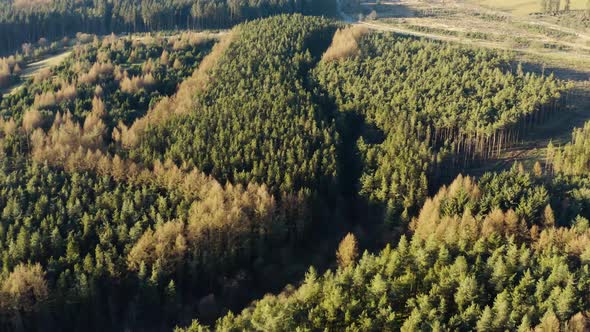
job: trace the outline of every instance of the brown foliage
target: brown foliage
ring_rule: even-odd
[[[575,315],[571,317],[569,321],[567,322],[564,330],[568,332],[581,332],[588,331],[590,328],[589,320],[588,319],[583,313],[580,312]]]
[[[441,216],[440,207],[443,200],[451,198],[461,191],[464,191],[469,197],[479,197],[480,193],[478,186],[474,183],[470,177],[464,177],[460,174],[451,184],[447,189],[444,185],[434,197],[427,199],[417,218],[413,220],[410,226],[416,236],[423,239],[427,239],[431,237],[448,242],[456,241],[460,238],[469,239],[473,239],[479,235],[482,226],[480,222],[476,222],[474,218],[468,210],[463,216]],[[488,222],[488,227],[493,227],[497,217]]]
[[[174,221],[161,224],[156,226],[155,231],[148,229],[135,244],[128,255],[128,265],[131,270],[139,270],[142,263],[151,266],[157,262],[166,270],[169,270],[178,264],[182,262],[187,249],[186,240],[184,234],[184,224],[178,221]]]
[[[142,264],[152,268],[157,265],[161,273],[171,273],[176,265],[185,261],[184,257],[188,254],[199,255],[206,251],[208,256],[215,257],[233,256],[238,254],[238,248],[242,253],[256,250],[256,243],[250,239],[256,240],[267,239],[271,236],[273,231],[283,219],[283,215],[277,212],[274,199],[268,192],[264,186],[252,185],[244,188],[240,185],[234,186],[229,184],[224,187],[212,179],[206,182],[197,180],[198,185],[194,188],[197,192],[197,196],[191,206],[186,224],[180,221],[173,221],[156,226],[154,231],[148,229],[133,247],[128,257],[128,265],[131,270],[139,270]],[[158,177],[164,180],[168,177]]]
[[[574,228],[569,228],[561,227],[559,228],[548,228],[543,230],[538,237],[538,238],[533,247],[538,251],[553,250],[558,250],[569,255],[581,257],[590,247],[590,229],[583,232],[578,231]]]
[[[169,42],[172,46],[173,50],[180,50],[192,45],[198,45],[206,42],[212,39],[212,36],[206,33],[202,33],[189,31],[176,36],[169,38]]]
[[[96,62],[92,67],[88,73],[79,76],[78,81],[81,84],[93,84],[100,78],[115,72],[115,68],[110,62],[104,63],[100,63]]]
[[[367,28],[360,26],[353,26],[342,29],[338,29],[334,35],[332,43],[322,57],[322,61],[326,61],[326,62],[353,57],[359,55],[360,49],[358,44],[361,38],[368,32]]]
[[[75,85],[66,85],[56,92],[50,92],[50,91],[36,95],[34,102],[34,106],[38,108],[44,108],[51,107],[64,101],[70,101],[74,99],[77,95],[77,90]]]
[[[103,137],[106,131],[106,126],[102,120],[102,118],[105,114],[105,108],[104,104],[100,98],[95,97],[92,102],[93,106],[91,112],[85,119],[82,132],[82,146],[92,149],[98,149],[102,147]]]
[[[138,270],[142,264],[164,273],[168,272],[188,254],[197,256],[205,250],[214,257],[236,256],[238,250],[247,256],[258,247],[256,241],[265,241],[282,238],[283,234],[280,230],[286,229],[282,223],[286,220],[304,220],[306,212],[302,196],[286,196],[282,198],[283,205],[278,209],[275,200],[265,186],[250,184],[246,187],[229,184],[223,186],[214,179],[195,169],[180,168],[171,161],[163,162],[156,161],[151,170],[131,161],[122,159],[117,155],[112,156],[101,151],[99,143],[88,141],[87,136],[97,127],[102,127],[98,120],[105,109],[101,99],[95,98],[92,112],[87,118],[83,127],[73,121],[69,113],[62,115],[58,113],[51,128],[46,135],[39,127],[30,135],[33,148],[32,156],[35,161],[63,167],[68,171],[92,171],[104,176],[111,176],[118,181],[127,181],[139,184],[152,184],[164,189],[181,193],[187,200],[192,201],[187,219],[174,221],[159,225],[145,232],[129,253],[128,262],[130,270]]]
[[[95,35],[79,32],[77,34],[76,32],[76,37],[77,41],[83,44],[89,43],[93,41],[96,37]]]
[[[0,58],[0,88],[6,87],[9,85],[12,74],[19,74],[21,70],[20,63],[23,59],[18,59],[14,56]]]
[[[166,50],[164,50],[161,55],[160,59],[160,63],[163,65],[169,65],[169,52]]]
[[[339,267],[344,268],[355,264],[358,258],[359,254],[358,243],[355,236],[351,233],[348,233],[343,239],[340,243],[336,254]]]
[[[43,118],[40,112],[36,109],[32,109],[24,113],[22,125],[23,127],[27,133],[31,132],[42,124]]]
[[[30,311],[35,310],[39,303],[43,302],[47,297],[48,293],[47,286],[45,279],[45,273],[39,263],[32,265],[28,265],[20,264],[15,267],[13,271],[2,284],[1,291],[3,294],[2,308],[17,310]]]
[[[464,211],[463,215],[450,216],[441,214],[441,203],[453,197],[459,193],[466,193],[468,197],[478,198],[481,194],[477,185],[471,178],[459,175],[448,188],[443,186],[433,198],[427,199],[418,217],[412,221],[410,226],[415,236],[423,240],[432,239],[455,245],[459,243],[472,243],[483,237],[487,237],[495,233],[508,236],[513,235],[522,240],[528,239],[530,235],[526,222],[520,219],[513,210],[503,211],[496,208],[484,216],[480,217],[473,216],[470,210]]]
[[[547,227],[551,227],[555,226],[555,218],[553,210],[550,205],[547,205],[544,210],[543,221],[544,225]]]
[[[182,62],[177,58],[174,62],[173,67],[175,69],[181,69],[183,66]]]
[[[187,114],[194,109],[194,97],[196,93],[204,90],[210,80],[209,73],[214,67],[219,59],[233,40],[233,33],[229,33],[223,37],[213,48],[211,52],[202,61],[191,77],[183,81],[180,85],[176,94],[170,98],[163,98],[143,117],[136,120],[130,128],[120,123],[113,137],[116,141],[120,141],[124,147],[129,148],[136,145],[139,137],[149,125],[151,125],[163,122],[175,115]]]
[[[52,72],[50,68],[46,68],[42,69],[33,76],[33,79],[34,83],[39,83],[51,77],[52,76]]]
[[[150,72],[146,75],[142,76],[133,76],[131,79],[126,76],[121,80],[120,85],[121,91],[132,94],[137,92],[142,89],[147,89],[153,86],[156,82],[154,78]]]
[[[13,118],[11,118],[7,120],[0,119],[0,127],[2,128],[4,135],[9,136],[9,135],[13,135],[17,130],[17,125]]]
[[[543,217],[543,226],[539,227],[535,222],[530,228],[525,220],[519,218],[513,210],[502,211],[501,209],[495,209],[482,216],[474,216],[467,209],[462,216],[456,215],[449,216],[441,214],[441,203],[459,192],[465,193],[469,196],[475,197],[480,194],[477,184],[468,177],[459,176],[448,188],[444,187],[432,198],[427,199],[418,217],[413,220],[410,226],[415,238],[423,240],[433,240],[446,243],[453,246],[474,243],[480,239],[489,237],[495,234],[509,237],[514,236],[516,240],[530,242],[536,251],[558,251],[569,256],[577,256],[590,262],[590,229],[571,227],[555,227],[555,219],[553,211],[549,205],[546,206]]]

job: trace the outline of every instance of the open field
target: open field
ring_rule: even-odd
[[[508,12],[515,15],[527,15],[532,13],[541,12],[541,0],[467,0],[467,2],[474,4],[480,5],[488,8],[495,9]],[[585,0],[571,0],[571,10],[580,10],[586,8],[586,4]]]
[[[475,46],[486,47],[515,51],[526,56],[539,58],[553,66],[584,70],[590,67],[590,32],[565,27],[533,17],[523,17],[470,4],[456,3],[435,4],[418,1],[405,0],[398,2],[367,3],[364,5],[377,12],[378,18],[372,21],[363,23],[375,28],[381,28],[402,33],[463,43]]]

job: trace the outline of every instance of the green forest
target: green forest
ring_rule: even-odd
[[[551,73],[533,71],[510,51],[489,49],[374,30],[333,19],[336,3],[316,0],[300,1],[113,1],[15,0],[0,3],[0,57],[0,87],[19,86],[0,95],[0,331],[587,331],[590,324],[590,123],[573,130],[568,144],[549,143],[537,160],[470,175],[469,171],[497,160],[507,150],[518,147],[527,134],[571,111],[573,84]],[[38,60],[67,50],[60,63],[21,76]],[[27,53],[17,46],[28,42]]]
[[[335,2],[331,0],[262,0],[256,1],[234,0],[66,0],[2,0],[0,4],[0,55],[9,50],[15,50],[25,43],[33,43],[41,38],[56,41],[80,32],[103,34],[114,32],[130,32],[180,29],[227,28],[242,21],[284,13],[303,13],[309,15],[333,15],[335,10]]]

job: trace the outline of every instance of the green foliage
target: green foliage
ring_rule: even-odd
[[[552,143],[550,143],[547,150],[547,163],[557,172],[569,175],[578,175],[587,174],[590,170],[590,122],[586,122],[583,128],[575,128],[572,133],[572,140],[562,148],[555,148]]]
[[[377,207],[379,213],[367,213],[413,234],[378,254],[358,255],[359,244],[352,233],[343,240],[336,255],[340,268],[320,275],[311,267],[299,289],[288,287],[281,296],[267,296],[237,316],[229,312],[213,326],[220,330],[294,331],[299,330],[517,330],[541,324],[546,328],[585,325],[578,313],[590,310],[588,297],[590,250],[590,181],[583,176],[545,175],[539,164],[533,176],[519,167],[474,179],[462,176],[427,200],[430,179],[471,158],[488,158],[516,140],[519,133],[557,109],[565,85],[551,77],[524,74],[520,65],[513,72],[508,54],[345,28],[335,37],[338,24],[327,19],[296,14],[251,21],[238,26],[203,60],[212,43],[195,33],[135,40],[110,36],[77,48],[63,64],[27,82],[20,92],[1,101],[0,142],[0,329],[162,329],[198,317],[187,330],[202,331],[232,303],[242,304],[258,290],[252,277],[263,275],[267,283],[301,272],[301,264],[291,264],[310,224],[326,245],[363,215],[358,207]],[[249,3],[238,1],[151,1],[129,2],[142,15],[135,23],[123,20],[120,27],[159,28],[177,24],[190,7],[189,24],[223,24],[284,11],[301,11],[320,2],[288,1]],[[77,4],[85,4],[102,14],[128,2],[80,1],[58,13],[89,14]],[[54,13],[57,1],[19,9],[32,17]],[[364,246],[366,240],[365,223],[354,230]],[[321,215],[325,224],[308,223]],[[278,272],[276,261],[290,268]]]
[[[584,286],[590,279],[590,269],[586,261],[579,260],[588,244],[588,230],[580,232],[574,228],[560,228],[548,227],[539,232],[538,227],[544,223],[534,212],[530,217],[529,224],[522,229],[510,229],[508,225],[490,230],[490,220],[496,212],[489,212],[487,201],[493,201],[496,207],[512,208],[518,204],[512,197],[526,195],[542,184],[531,184],[531,177],[514,170],[497,175],[486,175],[477,185],[462,178],[458,179],[465,190],[456,183],[433,198],[434,203],[446,195],[457,196],[461,190],[474,194],[469,204],[481,215],[470,222],[465,215],[470,210],[465,203],[440,230],[430,224],[430,219],[421,216],[415,223],[416,233],[409,242],[404,236],[395,248],[387,247],[379,254],[365,254],[356,265],[342,267],[319,276],[312,267],[301,286],[295,290],[289,289],[279,296],[266,296],[238,315],[229,314],[217,322],[213,330],[289,331],[326,329],[342,331],[349,330],[467,330],[490,331],[525,329],[538,325],[551,329],[573,325],[580,316],[573,317],[576,313],[588,311],[590,304]],[[423,208],[422,213],[430,215],[431,202]],[[582,319],[581,327],[588,323]],[[518,232],[524,232],[525,236],[519,236]],[[431,232],[421,232],[422,228]]]
[[[10,50],[18,48],[25,42],[34,42],[43,37],[56,40],[80,32],[107,34],[113,32],[133,32],[185,28],[183,29],[224,28],[243,21],[284,13],[304,13],[310,15],[329,15],[334,13],[336,6],[334,0],[314,0],[308,1],[286,0],[262,0],[254,2],[243,0],[214,0],[208,1],[186,0],[117,0],[113,1],[99,0],[83,0],[79,1],[61,0],[41,1],[33,0],[0,1],[0,23],[3,28],[0,32],[0,50]]]
[[[337,61],[323,61],[314,71],[314,77],[322,88],[330,95],[340,112],[356,112],[368,123],[360,131],[361,138],[359,145],[362,160],[363,172],[360,182],[360,193],[371,202],[380,203],[386,206],[385,216],[387,221],[397,220],[399,216],[406,220],[423,202],[428,189],[427,180],[437,169],[445,159],[455,159],[462,162],[473,157],[485,158],[510,143],[520,123],[525,119],[531,118],[560,96],[565,86],[556,79],[523,72],[511,73],[510,54],[484,49],[473,49],[446,43],[400,37],[390,34],[373,33],[366,36],[359,41],[360,55]]]
[[[253,182],[264,183],[275,193],[324,188],[334,183],[336,172],[336,144],[338,140],[334,122],[315,102],[305,78],[306,70],[312,66],[328,43],[335,26],[329,20],[296,15],[292,16],[279,16],[242,25],[236,28],[236,39],[223,54],[210,75],[213,79],[206,91],[198,97],[197,109],[188,116],[178,117],[162,125],[152,128],[143,135],[139,146],[129,151],[132,158],[148,162],[158,159],[171,159],[178,163],[193,165],[220,180],[243,183]]]
[[[40,110],[45,117],[49,119],[58,112],[64,114],[68,112],[72,113],[75,119],[83,122],[92,109],[94,97],[101,98],[106,112],[105,121],[108,128],[114,128],[119,121],[129,124],[146,113],[149,107],[162,97],[172,95],[181,81],[191,75],[203,57],[210,49],[213,43],[208,37],[186,33],[167,38],[163,37],[147,38],[145,42],[134,41],[130,38],[117,38],[110,36],[87,45],[76,47],[71,56],[51,71],[53,75],[42,80],[30,79],[15,93],[1,100],[0,113],[5,118],[12,117],[19,123],[25,112],[32,107]],[[141,76],[150,74],[156,83],[148,88],[139,89],[133,93],[127,93],[122,89],[123,75],[129,78]],[[75,98],[65,98],[43,102],[41,96],[55,95],[67,87],[75,87]],[[165,61],[161,54],[166,54]]]
[[[200,293],[217,285],[219,275],[227,275],[239,267],[248,266],[256,259],[263,259],[266,245],[276,246],[285,240],[284,222],[287,212],[275,205],[272,197],[261,187],[251,185],[246,188],[239,186],[222,187],[216,182],[203,176],[192,184],[195,194],[187,195],[180,185],[173,189],[165,189],[156,182],[120,182],[109,176],[100,176],[87,172],[68,172],[29,162],[20,157],[2,160],[0,172],[0,257],[2,264],[0,283],[7,287],[11,272],[24,262],[40,263],[47,272],[47,285],[53,318],[31,315],[28,327],[32,328],[43,322],[49,327],[75,328],[78,324],[90,324],[107,330],[124,323],[139,327],[161,322],[179,314],[173,309],[183,303],[196,301]],[[169,316],[155,315],[161,304],[170,310]],[[90,310],[97,313],[93,317],[85,316]],[[134,317],[112,315],[118,312]],[[169,181],[173,178],[171,173],[165,176]],[[20,289],[9,292],[26,292]]]

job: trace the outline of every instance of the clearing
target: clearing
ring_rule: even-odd
[[[43,59],[26,65],[21,74],[21,82],[18,83],[2,91],[2,94],[12,94],[16,92],[23,85],[25,80],[30,77],[34,75],[43,69],[52,67],[58,65],[71,54],[71,50],[65,48],[63,51],[56,54],[49,55],[49,56]]]

